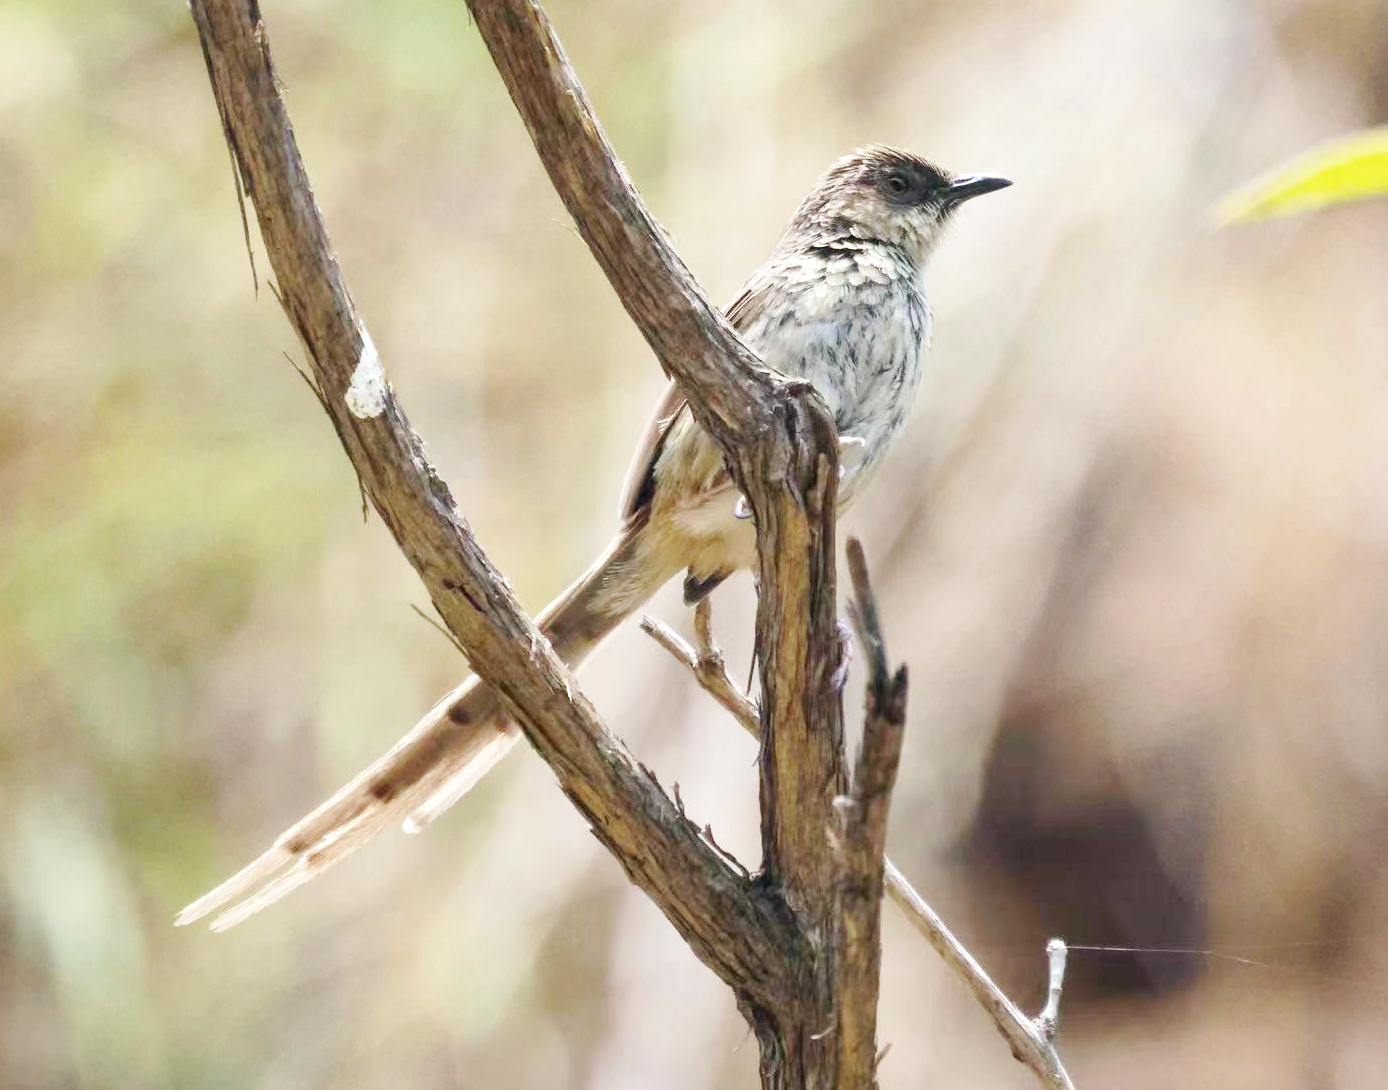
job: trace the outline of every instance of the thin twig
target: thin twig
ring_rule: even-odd
[[[754,737],[760,735],[760,715],[756,704],[736,684],[727,672],[721,652],[714,646],[707,626],[699,624],[699,617],[709,617],[709,601],[706,597],[696,608],[696,631],[700,640],[697,653],[665,623],[645,615],[640,622],[641,628],[693,672],[700,685]]]
[[[916,929],[940,955],[950,970],[961,979],[988,1013],[1018,1059],[1032,1069],[1043,1085],[1051,1090],[1075,1090],[1052,1042],[996,985],[973,956],[891,862],[886,860],[886,880],[898,903],[902,904]]]
[[[285,359],[291,366],[312,392],[321,407],[325,412],[329,411],[325,396],[315,383],[312,377],[295,362],[288,352],[281,352]],[[278,291],[270,284],[272,293],[278,298]]]
[[[1045,1005],[1034,1021],[1038,1029],[1048,1042],[1053,1042],[1058,1028],[1060,1006],[1064,983],[1068,950],[1066,943],[1061,938],[1052,938],[1048,943],[1046,949],[1048,960],[1048,991]]]
[[[411,608],[422,620],[437,631],[466,659],[467,652],[455,635],[436,619],[432,617],[417,605],[411,602]]]

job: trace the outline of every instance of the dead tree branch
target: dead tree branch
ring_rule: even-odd
[[[1074,1090],[1074,1086],[1053,1044],[1051,1030],[1029,1018],[995,984],[964,945],[958,940],[934,911],[911,886],[891,862],[886,862],[886,880],[899,904],[903,905],[916,928],[937,952],[954,974],[964,981],[978,1002],[987,1011],[1010,1046],[1015,1057],[1033,1070],[1041,1084],[1051,1090]]]
[[[862,548],[857,539],[849,539],[846,551],[854,593],[849,607],[860,642],[865,650],[869,670],[866,714],[850,794],[835,802],[842,819],[840,851],[843,942],[836,968],[839,978],[838,994],[854,997],[842,1022],[842,1061],[845,1070],[870,1083],[873,1077],[876,1058],[876,1001],[881,959],[880,917],[888,814],[900,760],[906,719],[907,671],[904,665],[890,671],[875,601]],[[866,995],[874,998],[870,1003],[860,1001]]]
[[[936,950],[950,970],[962,980],[992,1020],[1018,1060],[1027,1065],[1047,1090],[1075,1090],[1054,1046],[1055,1019],[1049,1003],[1038,1019],[1030,1019],[1007,997],[895,865],[883,855],[883,881],[887,893],[919,934]],[[668,626],[650,617],[643,618],[640,627],[692,673],[699,685],[735,718],[755,738],[759,731],[759,716],[755,703],[741,690],[725,669],[723,655],[714,642],[710,603],[707,598],[700,603],[695,614],[697,648],[692,647]],[[874,680],[885,673],[885,653],[879,655],[869,646]],[[1059,996],[1053,967],[1050,995]],[[850,539],[849,548],[851,556],[857,541]]]

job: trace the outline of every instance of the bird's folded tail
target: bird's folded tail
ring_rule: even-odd
[[[288,894],[361,846],[392,822],[401,820],[407,832],[416,832],[454,804],[508,752],[521,735],[490,689],[473,677],[445,696],[391,749],[320,806],[279,836],[266,853],[177,914],[176,925],[188,925],[230,904],[212,923],[213,931],[228,929]],[[578,665],[595,646],[675,572],[661,570],[640,547],[639,531],[632,529],[621,533],[588,571],[536,619],[557,654],[572,667]]]

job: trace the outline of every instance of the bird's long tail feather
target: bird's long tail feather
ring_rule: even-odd
[[[508,752],[521,735],[490,689],[473,677],[445,696],[388,752],[275,840],[272,847],[249,865],[178,913],[176,924],[190,924],[230,904],[211,923],[214,930],[228,929],[288,894],[358,848],[395,820],[403,821],[406,832],[418,831],[454,804]],[[641,548],[636,530],[619,535],[591,568],[536,619],[539,626],[563,661],[574,666],[675,572],[661,570]]]

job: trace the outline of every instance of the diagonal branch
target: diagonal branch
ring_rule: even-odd
[[[543,8],[528,0],[466,0],[477,29],[491,55],[556,190],[624,307],[653,349],[664,370],[681,384],[701,425],[732,455],[744,449],[754,426],[770,426],[785,381],[764,366],[706,297],[641,199],[606,136]]]
[[[293,136],[255,0],[193,0],[192,6],[227,141],[254,207],[285,312],[307,349],[309,364],[333,424],[374,505],[480,676],[495,688],[568,794],[631,878],[655,901],[700,957],[741,994],[769,1004],[780,999],[786,950],[799,949],[799,937],[775,899],[729,867],[605,726],[472,537],[443,481],[436,475],[385,378],[379,356],[356,310],[332,250]],[[712,344],[707,359],[739,346],[719,344],[687,303],[668,308],[682,316],[686,330]],[[662,295],[652,287],[647,293],[658,311]]]
[[[935,912],[910,885],[889,859],[886,863],[886,881],[918,932],[929,942],[952,972],[966,984],[977,1001],[988,1013],[1018,1060],[1031,1068],[1042,1085],[1050,1090],[1075,1090],[1047,1029],[1025,1015],[999,988],[965,946],[954,935]]]
[[[698,421],[720,445],[756,516],[760,562],[760,600],[757,629],[769,757],[763,764],[764,845],[769,873],[788,884],[788,897],[809,899],[830,865],[822,836],[828,817],[827,802],[843,785],[841,705],[831,684],[839,651],[835,610],[833,522],[837,484],[837,437],[820,401],[807,384],[789,382],[765,369],[706,298],[640,199],[610,145],[543,9],[531,0],[468,0],[469,9],[556,189],[626,309],[668,373],[680,384]]]
[[[711,598],[705,597],[698,602],[695,609],[695,624],[698,647],[697,652],[666,624],[650,616],[641,618],[640,627],[694,674],[700,686],[726,710],[756,739],[760,734],[760,712],[756,705],[738,686],[728,673],[723,655],[713,642],[711,622]]]

